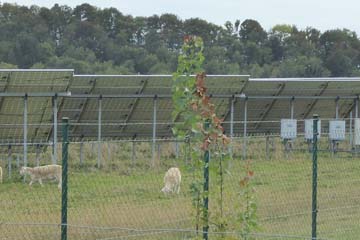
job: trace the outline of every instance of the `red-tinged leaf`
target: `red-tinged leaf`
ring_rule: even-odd
[[[224,128],[220,125],[216,127],[223,133],[224,132]]]
[[[209,146],[211,142],[208,136],[204,141],[201,147],[202,150],[204,151],[208,150],[208,146]]]
[[[251,177],[255,174],[254,173],[253,171],[248,171],[248,176]]]

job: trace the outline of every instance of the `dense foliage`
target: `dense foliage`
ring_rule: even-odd
[[[235,23],[227,22],[222,27],[197,18],[182,20],[172,14],[155,15],[150,17],[133,17],[113,8],[100,9],[85,3],[72,9],[71,7],[55,5],[50,9],[36,6],[26,7],[3,3],[0,7],[0,68],[73,68],[79,73],[131,74],[131,73],[154,74],[173,73],[176,69],[177,59],[185,35],[199,35],[204,40],[205,50],[204,70],[209,74],[250,74],[255,77],[309,77],[332,76],[358,76],[360,71],[360,41],[356,34],[349,30],[330,30],[323,33],[313,28],[301,30],[289,25],[277,25],[267,32],[256,20],[235,21]]]

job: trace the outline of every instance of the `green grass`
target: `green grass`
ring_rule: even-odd
[[[70,162],[68,219],[69,225],[69,239],[191,239],[195,233],[159,231],[166,229],[195,229],[194,219],[189,188],[191,181],[191,173],[187,171],[182,160],[172,158],[171,154],[166,156],[169,146],[163,148],[161,165],[158,163],[154,170],[149,167],[149,153],[145,146],[138,146],[137,163],[132,163],[129,156],[124,155],[117,159],[117,147],[111,147],[112,151],[103,151],[104,167],[99,170],[95,168],[95,159],[90,145],[86,153],[86,165],[80,167],[76,156],[77,146],[72,146]],[[265,160],[263,148],[256,150],[256,146],[263,146],[255,142],[250,147],[251,166],[255,173],[254,181],[258,210],[258,233],[274,237],[262,237],[258,234],[256,239],[281,239],[277,235],[284,236],[311,236],[311,188],[312,168],[311,155],[307,153],[293,153],[287,158],[280,152],[273,152],[272,160]],[[319,156],[318,189],[318,236],[327,239],[357,239],[360,234],[360,174],[360,163],[358,158],[353,158],[343,154],[334,157],[322,152]],[[61,195],[55,182],[45,182],[43,187],[35,183],[32,188],[22,182],[19,176],[14,173],[11,180],[6,180],[0,187],[0,225],[1,239],[60,239],[60,223]],[[240,202],[239,193],[239,181],[245,170],[243,161],[236,155],[225,175],[224,209],[228,220],[228,231],[238,229],[237,217]],[[180,195],[167,197],[160,192],[163,182],[163,175],[167,168],[173,164],[181,167],[183,178]],[[214,194],[218,192],[214,175],[210,183],[210,209],[218,209]],[[215,212],[210,210],[211,222],[216,222]],[[129,146],[120,147],[129,153]],[[282,150],[279,145],[277,151]]]

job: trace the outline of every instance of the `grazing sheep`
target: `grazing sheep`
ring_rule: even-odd
[[[29,182],[30,187],[34,181],[38,181],[42,186],[42,180],[45,179],[54,179],[54,178],[59,182],[58,184],[58,188],[61,189],[62,177],[62,167],[59,165],[52,164],[54,165],[48,165],[31,168],[32,167],[22,167],[20,170],[20,175],[22,175],[22,176],[26,174],[30,175],[31,179],[30,184]]]
[[[4,182],[3,181],[2,167],[0,167],[0,183]]]
[[[175,193],[179,194],[180,191],[181,175],[179,168],[173,167],[172,166],[166,173],[164,177],[164,181],[165,185],[162,189],[161,191],[165,194],[171,193]]]

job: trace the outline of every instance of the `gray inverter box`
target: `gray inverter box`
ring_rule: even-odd
[[[295,139],[297,136],[297,120],[295,119],[281,119],[281,138],[284,139],[289,139],[287,140]]]
[[[360,145],[360,118],[355,118],[354,121],[354,144],[356,145]]]
[[[305,139],[308,140],[312,140],[313,138],[313,119],[306,119],[305,122]],[[318,134],[317,137],[320,138],[321,132],[321,120],[318,120],[317,127]]]
[[[330,140],[340,141],[345,140],[345,121],[341,120],[333,120],[329,121],[329,136]]]

